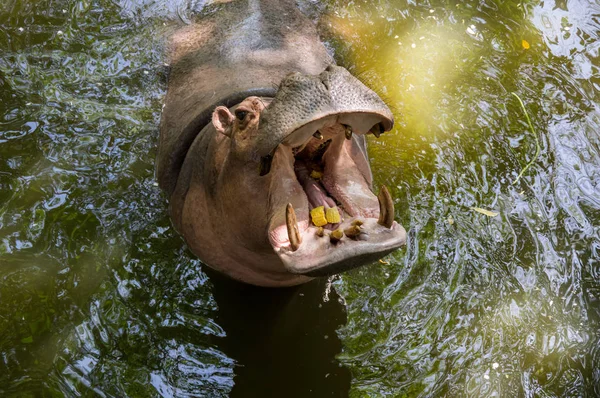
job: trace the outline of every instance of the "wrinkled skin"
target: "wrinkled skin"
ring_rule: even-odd
[[[159,184],[169,196],[171,214],[175,227],[184,237],[190,248],[203,262],[237,280],[261,286],[289,286],[306,282],[313,277],[329,275],[372,262],[405,243],[405,230],[393,220],[393,205],[390,198],[382,210],[377,197],[371,191],[372,183],[364,135],[370,131],[377,135],[393,126],[392,114],[379,97],[342,68],[336,67],[318,38],[314,27],[290,2],[249,0],[218,5],[220,9],[199,23],[176,32],[171,41],[171,75],[162,119],[157,170]],[[308,211],[321,205],[326,208],[337,207],[342,218],[341,223],[325,225],[325,233],[311,223]],[[339,241],[329,237],[330,230],[357,229],[356,234],[348,234]],[[310,176],[318,169],[322,172],[319,180]]]

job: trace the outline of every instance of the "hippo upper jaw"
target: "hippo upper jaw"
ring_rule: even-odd
[[[295,148],[305,145],[314,133],[323,129],[337,125],[349,127],[350,134],[355,133],[362,135],[372,133],[377,136],[392,129],[394,122],[393,114],[380,97],[342,67],[331,65],[319,75],[305,75],[295,72],[283,79],[271,104],[262,112],[255,152],[261,157],[271,157],[279,145],[285,145]]]

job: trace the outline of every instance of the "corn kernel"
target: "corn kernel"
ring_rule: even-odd
[[[313,170],[310,175],[310,177],[316,180],[320,180],[323,176],[323,173],[316,170]]]
[[[337,208],[338,207],[334,207],[332,208],[328,208],[326,211],[326,218],[327,222],[332,224],[336,224],[341,222],[341,217]]]
[[[327,220],[325,214],[324,206],[318,206],[320,207],[313,208],[310,212],[311,218],[314,225],[318,227],[321,227],[327,224]]]

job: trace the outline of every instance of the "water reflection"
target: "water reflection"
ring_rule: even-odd
[[[267,396],[277,397],[281,396],[292,397],[323,396],[342,397],[347,396],[350,385],[350,374],[335,358],[342,348],[336,331],[346,320],[343,302],[325,280],[319,280],[299,287],[287,289],[263,289],[240,284],[211,273],[211,280],[215,286],[213,292],[219,308],[217,322],[224,328],[226,335],[218,345],[228,356],[236,360],[234,386],[230,397]]]
[[[201,264],[187,252],[166,216],[166,203],[154,182],[154,157],[164,86],[162,38],[210,4],[202,1],[10,1],[0,3],[0,386],[0,395],[197,396],[310,395],[355,396],[600,396],[600,303],[600,139],[598,39],[600,6],[586,1],[402,1],[306,2],[301,5],[320,25],[338,59],[379,91],[397,112],[397,129],[370,144],[375,180],[393,189],[398,220],[410,228],[408,246],[375,266],[356,270],[334,281],[328,302],[323,300],[324,282],[275,292],[243,287],[205,273]],[[516,177],[535,154],[535,141],[512,91],[523,99],[542,147],[541,155],[516,185]],[[475,206],[500,213],[494,218],[471,210]]]

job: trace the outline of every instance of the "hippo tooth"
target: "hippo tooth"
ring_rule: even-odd
[[[344,234],[343,230],[341,228],[331,232],[329,236],[332,243],[338,243],[343,238]]]
[[[378,223],[379,224],[387,228],[391,228],[394,220],[394,206],[392,198],[386,186],[382,186],[378,195],[378,199],[380,208],[380,213]]]
[[[361,234],[361,230],[360,226],[355,226],[357,225],[353,226],[352,226],[344,230],[344,234],[348,237],[352,239],[356,239]]]
[[[379,138],[383,132],[383,126],[380,124],[382,123],[378,123],[374,125],[369,132],[373,134],[376,138]]]
[[[352,226],[356,226],[361,227],[364,223],[363,221],[359,219],[355,219],[351,224]]]
[[[344,125],[345,133],[345,135],[346,139],[350,140],[352,137],[353,132],[351,126],[347,125]]]
[[[324,136],[318,131],[314,133],[313,136],[314,137],[320,140],[323,140],[324,138]]]
[[[323,156],[327,150],[332,141],[332,139],[328,139],[328,140],[320,144],[311,156],[311,160],[314,162],[321,162]]]
[[[292,204],[288,204],[286,208],[286,221],[287,229],[291,247],[293,251],[298,250],[302,242],[301,236],[299,232],[296,216],[294,209]]]

